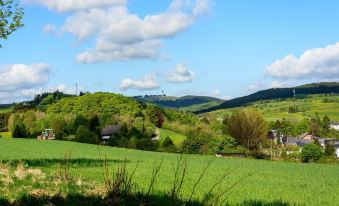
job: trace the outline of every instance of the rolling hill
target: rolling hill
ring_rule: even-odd
[[[159,95],[147,95],[145,96],[138,96],[134,97],[135,99],[146,103],[150,103],[155,104],[159,106],[165,107],[174,108],[187,111],[192,111],[192,112],[201,110],[216,106],[221,104],[221,103],[225,101],[217,98],[204,96],[195,96],[191,95],[180,97],[169,96]]]
[[[237,98],[230,100],[224,102],[219,105],[197,111],[194,113],[204,113],[224,109],[246,106],[250,104],[258,101],[267,100],[281,99],[292,98],[294,95],[293,91],[296,91],[296,98],[301,98],[307,95],[318,94],[339,94],[339,83],[336,82],[330,83],[316,83],[304,85],[288,88],[273,88],[265,90],[259,91],[250,95]]]

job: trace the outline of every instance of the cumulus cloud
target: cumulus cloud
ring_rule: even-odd
[[[14,91],[20,89],[26,88],[27,89],[42,85],[48,82],[50,73],[52,68],[47,64],[41,63],[36,64],[30,64],[32,65],[20,64],[6,65],[0,66],[0,92],[7,92]]]
[[[339,42],[333,45],[330,45],[324,48],[317,48],[308,50],[303,53],[299,58],[292,55],[289,55],[281,59],[276,61],[272,64],[266,67],[265,75],[275,78],[282,79],[311,79],[309,78],[318,79],[339,79]]]
[[[98,8],[103,7],[120,4],[126,4],[127,0],[23,0],[24,3],[37,4],[43,5],[44,6],[51,10],[59,12],[66,12],[76,10],[80,10],[92,8]]]
[[[42,86],[48,82],[51,71],[51,67],[47,64],[41,63],[28,65],[24,64],[0,65],[0,98],[2,103],[9,103],[14,101],[21,100],[33,97],[36,93],[36,89]]]
[[[140,90],[154,90],[160,88],[160,86],[155,77],[154,76],[150,76],[146,75],[145,76],[138,80],[133,80],[128,78],[121,81],[120,88],[124,91],[129,89]]]
[[[171,4],[167,10],[161,13],[151,15],[147,15],[142,18],[136,14],[130,13],[126,5],[117,5],[105,8],[93,8],[77,11],[66,19],[64,25],[59,28],[60,33],[70,33],[81,41],[89,40],[96,37],[96,43],[95,47],[89,48],[76,56],[77,61],[84,63],[93,63],[102,61],[155,58],[158,57],[158,53],[164,39],[171,38],[184,31],[197,20],[197,18],[210,10],[210,0],[173,0]],[[48,31],[53,28],[46,26]]]
[[[179,83],[192,82],[195,77],[195,75],[193,71],[188,68],[186,64],[178,64],[174,70],[175,71],[170,72],[167,76],[167,80],[174,83]]]

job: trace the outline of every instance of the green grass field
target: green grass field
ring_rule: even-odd
[[[254,175],[244,180],[232,190],[226,193],[227,201],[232,205],[248,200],[269,201],[274,201],[278,200],[286,202],[292,205],[338,205],[339,201],[339,165],[332,165],[310,164],[275,162],[260,160],[256,160],[229,158],[216,158],[210,156],[189,155],[189,162],[188,173],[184,182],[182,194],[183,198],[187,198],[194,183],[205,165],[213,158],[213,163],[197,188],[197,193],[195,197],[199,199],[207,192],[216,180],[226,171],[233,168],[237,168],[226,180],[222,186],[224,189],[250,173],[254,173]],[[110,167],[117,166],[118,162],[127,160],[127,167],[131,169],[139,165],[134,178],[138,185],[142,189],[146,189],[151,178],[153,163],[163,160],[163,164],[158,181],[155,186],[155,191],[167,191],[171,186],[173,179],[174,168],[179,155],[165,153],[149,152],[102,146],[83,144],[73,142],[59,141],[41,141],[30,139],[22,139],[0,138],[0,160],[4,161],[15,160],[25,160],[26,164],[31,167],[37,167],[47,173],[53,173],[62,161],[65,154],[70,152],[72,160],[71,174],[89,181],[94,181],[98,184],[102,184],[103,180],[103,171],[101,164],[99,152],[102,158],[106,156]]]
[[[8,107],[10,108],[0,108],[0,113],[2,113],[9,112],[13,110],[12,107]]]
[[[274,120],[285,118],[292,121],[297,121],[301,120],[305,118],[315,117],[317,113],[321,117],[327,115],[330,119],[335,121],[339,121],[339,96],[337,95],[331,96],[317,95],[313,95],[302,99],[296,99],[295,105],[299,108],[300,112],[294,113],[289,113],[288,108],[294,105],[294,99],[281,100],[277,100],[257,102],[251,105],[251,107],[254,107],[261,111],[265,119],[269,121],[276,121]],[[239,108],[228,109],[215,111],[210,113],[210,115],[216,115],[220,117],[226,114],[231,114],[233,110],[237,109]]]
[[[187,137],[183,135],[166,129],[161,129],[161,135],[160,133],[161,138],[160,139],[160,144],[166,137],[170,137],[170,138],[173,142],[175,146],[180,146],[186,138]]]

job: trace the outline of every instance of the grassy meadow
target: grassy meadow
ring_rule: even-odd
[[[231,158],[217,158],[209,156],[187,155],[188,163],[188,169],[181,194],[183,198],[188,198],[194,184],[205,166],[212,160],[212,163],[196,189],[195,199],[201,199],[218,179],[228,170],[234,169],[222,185],[220,189],[229,187],[246,175],[254,174],[243,180],[228,192],[224,196],[230,205],[236,205],[248,201],[262,201],[267,202],[282,201],[292,205],[337,205],[339,201],[339,165],[308,164],[277,162]],[[70,174],[87,181],[93,182],[98,186],[103,185],[103,170],[101,158],[107,157],[108,167],[115,168],[123,161],[127,161],[127,169],[137,168],[134,179],[141,190],[146,190],[151,179],[153,164],[163,161],[159,177],[154,186],[155,191],[160,192],[168,191],[173,183],[174,169],[179,156],[175,154],[151,152],[109,147],[62,141],[41,141],[29,139],[0,138],[0,160],[16,162],[20,161],[28,167],[38,168],[47,174],[54,173],[62,162],[65,154],[70,154],[71,158]],[[39,184],[35,184],[31,187],[40,188]],[[6,194],[12,197],[16,194]],[[0,190],[4,186],[0,183]]]
[[[7,107],[5,108],[0,108],[0,113],[2,113],[9,112],[13,110],[12,107]]]
[[[317,113],[321,117],[327,115],[330,119],[335,121],[339,121],[339,95],[328,96],[326,95],[313,95],[302,98],[297,98],[295,102],[296,107],[298,107],[300,111],[296,113],[289,113],[288,110],[289,108],[294,106],[294,99],[278,100],[274,100],[257,102],[251,105],[251,107],[254,107],[259,110],[267,121],[273,121],[284,118],[293,121],[297,121],[301,120],[305,118],[315,117]],[[226,114],[231,114],[233,110],[237,109],[239,108],[228,109],[220,110],[209,113],[209,115],[217,115],[218,118]]]

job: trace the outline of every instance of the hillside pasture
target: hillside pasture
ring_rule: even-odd
[[[223,196],[230,205],[242,204],[246,202],[284,202],[288,205],[336,205],[339,201],[339,165],[303,164],[231,158],[217,158],[209,156],[193,155],[187,155],[188,164],[187,173],[181,193],[181,198],[188,198],[195,183],[204,167],[212,160],[211,165],[196,188],[195,199],[200,200],[209,190],[216,181],[227,171],[233,170],[219,189],[225,189],[249,174],[253,175],[241,181]],[[152,174],[152,169],[155,163],[163,162],[159,176],[154,186],[155,192],[168,192],[173,184],[174,169],[180,155],[173,154],[141,151],[61,141],[41,141],[29,139],[0,138],[0,160],[5,163],[9,161],[13,163],[22,161],[27,167],[39,168],[48,174],[53,174],[64,160],[65,154],[70,154],[70,174],[85,181],[93,181],[99,186],[103,184],[103,175],[102,158],[107,157],[108,168],[115,168],[124,161],[127,163],[127,168],[131,170],[138,167],[133,179],[141,190],[146,191],[150,182]],[[0,184],[0,190],[5,189],[4,185]],[[2,195],[15,196],[15,194],[0,194]],[[36,183],[33,187],[40,187]]]
[[[173,141],[174,145],[178,147],[181,146],[181,145],[186,138],[187,137],[183,135],[172,131],[170,130],[165,129],[161,129],[161,135],[160,133],[161,139],[160,137],[160,142],[161,144],[163,140],[167,137],[168,137]]]
[[[291,121],[299,121],[305,118],[309,118],[318,116],[321,118],[327,115],[331,120],[335,121],[339,121],[339,95],[312,95],[301,98],[291,99],[274,100],[255,102],[247,107],[253,107],[259,110],[267,121],[273,121],[284,118]],[[217,117],[221,117],[224,115],[231,114],[235,110],[240,108],[234,108],[230,109],[219,110],[214,112],[207,113],[207,115],[216,115]],[[300,110],[295,113],[290,113],[289,110],[290,107],[294,107],[294,105]]]

